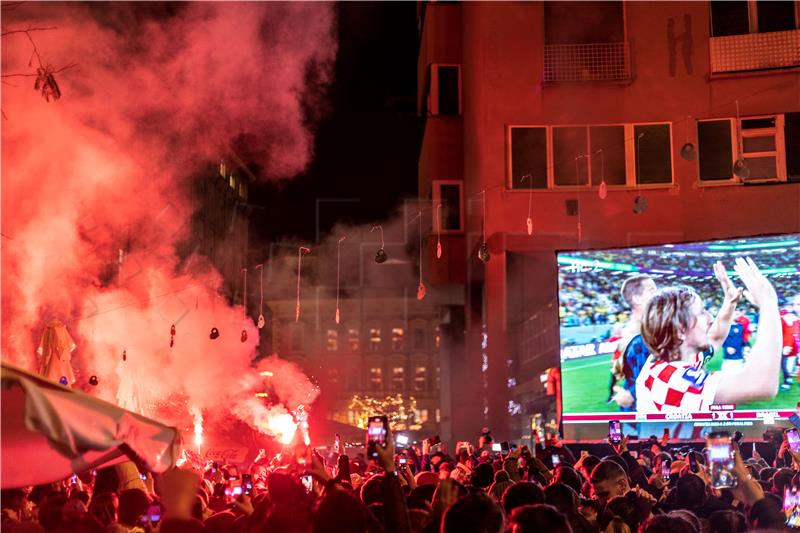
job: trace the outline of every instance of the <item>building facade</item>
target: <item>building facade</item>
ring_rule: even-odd
[[[419,198],[439,208],[444,260],[429,262],[437,305],[442,309],[442,382],[471,384],[443,390],[443,437],[471,438],[487,424],[498,438],[516,440],[529,437],[532,416],[552,411],[553,397],[547,396],[541,374],[559,364],[558,309],[556,251],[633,246],[800,231],[800,5],[796,2],[608,2],[419,3],[418,112],[426,118],[419,160]],[[482,243],[488,244],[489,261],[479,259]],[[437,240],[433,226],[427,248],[434,249]]]

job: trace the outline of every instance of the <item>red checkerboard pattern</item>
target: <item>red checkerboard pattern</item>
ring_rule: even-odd
[[[698,366],[682,362],[675,362],[671,363],[663,362],[653,363],[649,361],[643,369],[637,381],[637,410],[645,412],[659,412],[670,411],[693,412],[708,411],[713,399],[719,379],[714,373],[710,373],[702,380],[704,370],[697,370]],[[687,380],[687,371],[691,374]]]

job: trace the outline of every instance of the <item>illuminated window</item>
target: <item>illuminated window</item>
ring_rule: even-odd
[[[403,328],[392,328],[392,351],[399,352],[403,351],[404,345],[404,332]]]
[[[348,341],[351,352],[358,352],[359,350],[360,344],[359,331],[356,329],[348,329]]]
[[[414,411],[415,417],[416,422],[420,424],[425,424],[428,420],[429,414],[427,409],[418,409]]]
[[[404,367],[392,367],[392,390],[397,391],[402,391],[405,387],[405,371]]]
[[[243,181],[242,180],[239,184],[238,193],[241,198],[246,200],[247,198],[247,194],[248,190],[247,187],[247,183]]]
[[[327,336],[326,347],[328,351],[338,351],[338,331],[330,329],[327,332]]]
[[[381,337],[381,332],[379,328],[370,328],[369,348],[371,352],[376,352],[380,351]]]
[[[413,348],[416,350],[423,350],[425,347],[425,332],[424,328],[415,328],[413,334]]]
[[[379,367],[371,367],[369,373],[370,371],[370,386],[371,390],[382,390],[382,369]]]
[[[438,349],[440,346],[441,337],[440,332],[440,327],[436,325],[435,332],[435,347]]]
[[[231,174],[229,177],[229,186],[230,188],[235,190],[236,188],[236,181],[233,175]]]
[[[435,369],[435,389],[439,391],[440,385],[440,367],[437,366]]]
[[[220,176],[225,177],[227,172],[226,171],[226,166],[224,162],[220,162],[220,165],[219,170]]]
[[[425,390],[426,386],[427,370],[425,366],[416,366],[414,374],[414,391],[421,391]]]
[[[354,411],[352,410],[348,410],[347,413],[347,419],[349,424],[355,426],[357,422],[357,419]]]
[[[441,420],[441,413],[439,408],[438,407],[435,411],[435,420],[438,424]]]

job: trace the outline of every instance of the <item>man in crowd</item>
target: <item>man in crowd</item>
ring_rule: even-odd
[[[709,349],[711,342],[709,336],[712,321],[699,296],[689,287],[672,287],[660,290],[652,296],[645,310],[642,322],[642,337],[652,353],[637,379],[637,407],[640,412],[689,412],[708,411],[713,403],[737,403],[773,398],[777,392],[781,360],[781,330],[775,289],[751,259],[737,258],[734,268],[747,289],[749,298],[759,309],[758,336],[749,357],[741,367],[724,369],[718,372],[708,372],[702,366],[701,355]]]
[[[793,382],[791,375],[795,372],[796,368],[797,358],[800,353],[800,293],[789,300],[785,309],[780,312],[782,331],[782,346],[783,359],[782,363],[783,375],[783,382],[780,389],[789,390]]]

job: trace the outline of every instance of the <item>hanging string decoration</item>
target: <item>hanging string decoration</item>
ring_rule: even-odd
[[[436,255],[437,259],[440,259],[442,255],[441,234],[441,211],[442,203],[438,203],[436,210],[436,219],[437,223],[436,227],[437,233],[437,244]]]
[[[482,196],[482,243],[479,248],[478,253],[478,257],[483,263],[487,263],[490,259],[490,255],[487,241],[486,240],[486,198],[485,189],[480,193]]]
[[[383,229],[381,225],[373,225],[370,231],[371,232],[377,229],[379,230],[381,239],[381,247],[377,252],[374,261],[379,264],[385,263],[388,257],[385,251],[385,245]]]
[[[532,174],[526,174],[521,177],[520,180],[522,183],[526,179],[528,179],[530,183],[529,189],[528,200],[528,208],[526,222],[526,227],[528,235],[532,235],[533,230],[533,226],[531,214],[532,205],[533,179]]]
[[[247,318],[247,268],[243,268],[243,320],[246,324]],[[246,342],[248,337],[246,329],[243,329],[240,336],[240,340],[242,343]]]
[[[298,249],[298,257],[297,280],[297,287],[296,310],[296,322],[299,322],[301,308],[300,297],[301,270],[302,258],[304,254],[310,253],[310,248],[300,246]]]
[[[640,151],[641,139],[645,136],[645,131],[638,134],[636,141],[636,168],[637,188],[639,188],[641,183],[640,160]],[[635,197],[633,210],[634,214],[642,214],[647,210],[648,204],[644,196],[637,194],[636,199]]]
[[[744,158],[743,141],[741,131],[741,123],[740,116],[739,101],[735,100],[736,108],[736,127],[738,146],[738,152],[736,161],[734,162],[732,171],[734,175],[744,180],[748,179],[750,175],[750,170]]]
[[[338,240],[337,247],[337,273],[336,296],[335,324],[336,322],[337,326],[340,322],[340,310],[339,306],[340,286],[340,252],[341,244],[348,236],[343,236]]]
[[[604,169],[605,165],[604,158],[604,152],[602,148],[596,151],[595,154],[600,154],[601,158],[601,182],[598,189],[598,195],[601,200],[605,200],[607,196],[607,187],[606,183],[604,179]]]
[[[688,115],[686,119],[685,138],[685,142],[681,149],[680,154],[683,159],[687,161],[695,161],[697,154],[694,144],[690,142],[689,135],[689,126],[692,116]]]
[[[174,345],[174,340],[176,332],[176,326],[173,324],[170,329],[170,334],[171,338],[170,339],[170,347],[171,349]]]
[[[417,294],[417,300],[423,300],[426,294],[426,289],[424,284],[422,280],[422,262],[423,258],[422,239],[422,211],[420,211],[417,216],[418,216],[419,228],[419,282]]]
[[[262,329],[265,325],[265,319],[263,313],[263,264],[260,264],[255,267],[259,269],[260,287],[260,294],[259,313],[257,321],[257,325],[258,329]]]

